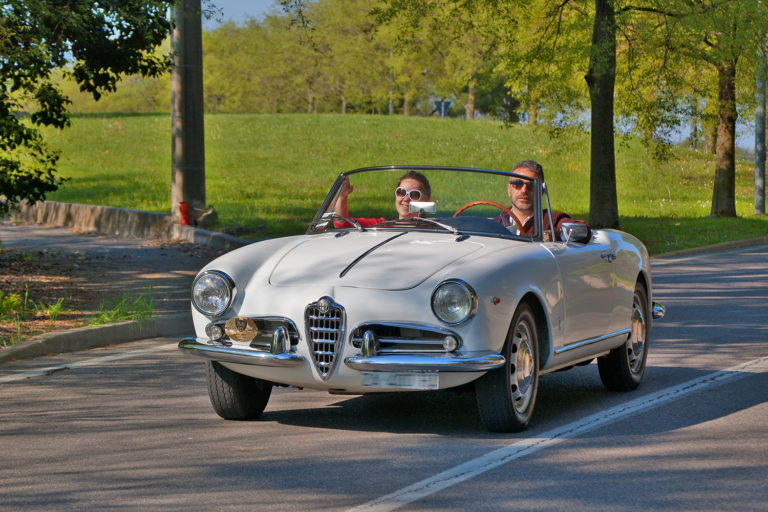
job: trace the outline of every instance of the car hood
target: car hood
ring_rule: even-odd
[[[284,254],[274,267],[269,280],[273,286],[298,286],[319,285],[342,286],[388,290],[404,290],[417,286],[432,275],[459,259],[466,257],[482,248],[484,244],[471,240],[457,241],[456,235],[437,233],[382,231],[370,232],[344,232],[343,237],[335,235],[312,237],[294,246]]]

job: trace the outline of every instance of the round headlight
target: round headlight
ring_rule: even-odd
[[[221,314],[229,307],[232,297],[232,280],[225,274],[213,271],[209,271],[198,276],[193,283],[192,288],[192,302],[196,309],[202,313],[209,316],[216,316]]]
[[[437,318],[449,325],[457,325],[469,319],[476,312],[477,306],[477,300],[475,292],[467,283],[457,280],[452,280],[441,283],[434,291],[432,297],[432,309]]]

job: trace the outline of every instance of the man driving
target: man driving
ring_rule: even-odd
[[[537,162],[533,160],[525,160],[515,164],[512,170],[513,173],[530,178],[530,180],[515,177],[511,177],[507,185],[507,193],[512,203],[510,209],[522,226],[522,231],[517,224],[507,213],[503,212],[494,219],[514,233],[523,236],[531,236],[535,234],[534,196],[535,192],[533,179],[538,178],[543,182],[544,178],[543,167]],[[566,212],[552,211],[551,215],[555,228],[553,232],[556,240],[561,241],[561,226],[565,223],[577,223],[587,226],[587,235],[581,239],[572,241],[585,243],[590,239],[591,233],[585,221],[571,218]],[[545,232],[553,230],[550,224],[550,217],[546,209],[543,213],[543,228]]]

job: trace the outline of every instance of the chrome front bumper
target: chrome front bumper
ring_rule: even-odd
[[[409,371],[471,372],[483,372],[495,369],[505,364],[505,358],[498,354],[484,354],[473,356],[455,356],[447,354],[430,355],[396,354],[386,355],[374,355],[369,357],[357,356],[348,357],[344,361],[347,366],[353,369],[363,371],[379,371],[386,372]]]
[[[304,356],[289,352],[285,352],[274,354],[256,349],[235,347],[225,344],[201,338],[185,338],[180,342],[178,347],[183,353],[197,356],[217,361],[261,366],[280,367],[293,367],[302,365],[305,360]]]
[[[387,372],[410,371],[472,372],[483,372],[495,369],[505,364],[505,358],[498,354],[483,354],[468,356],[461,356],[445,354],[387,354],[365,357],[359,355],[346,358],[344,362],[350,368],[361,371],[374,371]],[[183,353],[218,361],[260,366],[281,367],[292,367],[301,366],[307,360],[303,356],[290,352],[284,352],[275,354],[250,348],[237,347],[201,338],[185,338],[180,342],[178,347]]]

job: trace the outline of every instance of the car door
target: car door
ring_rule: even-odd
[[[556,260],[560,271],[563,293],[564,334],[555,350],[609,334],[614,323],[612,319],[614,307],[611,303],[614,296],[613,289],[615,284],[612,254],[616,254],[611,239],[603,232],[594,230],[592,239],[586,244],[555,242],[545,244]]]

